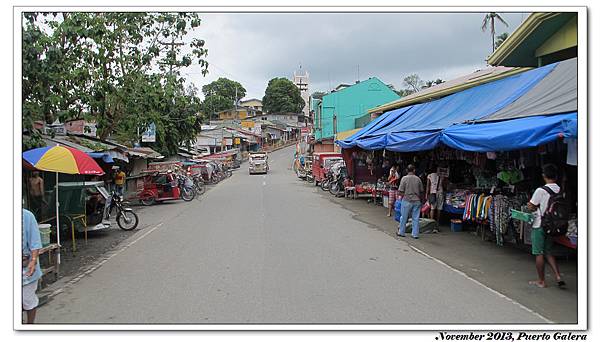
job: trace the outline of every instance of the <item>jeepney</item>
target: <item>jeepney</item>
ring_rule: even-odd
[[[263,173],[267,173],[269,171],[268,160],[268,155],[263,152],[256,153],[249,153],[249,174]]]

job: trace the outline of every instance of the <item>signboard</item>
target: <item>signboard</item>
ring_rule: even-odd
[[[147,169],[150,170],[165,171],[169,170],[173,170],[177,168],[181,168],[182,167],[182,163],[177,161],[173,161],[171,162],[155,162],[149,163]]]
[[[151,123],[146,131],[142,134],[141,139],[142,142],[156,142],[156,127],[154,123]]]
[[[225,145],[227,145],[228,146],[233,145],[233,139],[231,138],[226,138],[224,139]]]
[[[254,121],[244,120],[245,121],[241,121],[241,126],[247,128],[253,128],[255,127],[255,123]]]
[[[217,144],[216,139],[211,137],[197,137],[195,146],[197,147],[202,146],[216,146]]]
[[[241,139],[237,137],[235,138],[234,139],[234,144],[237,145],[241,144]]]
[[[44,128],[44,134],[49,135],[53,134],[58,135],[65,135],[67,134],[67,130],[64,124],[52,124],[54,125],[46,126]]]

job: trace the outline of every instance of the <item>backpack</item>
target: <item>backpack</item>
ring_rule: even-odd
[[[541,219],[541,227],[545,233],[551,236],[558,236],[565,235],[568,229],[569,209],[565,198],[563,192],[556,193],[547,186],[541,187],[550,195],[546,209]]]

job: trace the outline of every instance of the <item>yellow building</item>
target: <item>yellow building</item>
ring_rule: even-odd
[[[256,116],[257,111],[251,108],[239,106],[235,109],[230,109],[218,112],[219,120],[242,120],[251,117]]]
[[[537,67],[572,58],[577,57],[577,12],[543,12],[531,14],[488,58],[488,64],[516,67]]]

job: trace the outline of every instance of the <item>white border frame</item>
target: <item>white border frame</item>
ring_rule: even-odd
[[[14,264],[13,275],[13,328],[17,330],[194,330],[239,330],[243,331],[284,330],[306,331],[311,330],[336,330],[355,331],[359,330],[402,331],[495,331],[502,330],[525,331],[582,331],[588,329],[588,313],[592,305],[588,301],[588,257],[588,194],[588,97],[588,37],[587,8],[583,6],[548,7],[543,6],[508,7],[504,6],[472,7],[406,7],[384,6],[379,7],[357,6],[342,7],[334,6],[291,6],[287,7],[267,6],[188,6],[184,7],[136,6],[111,7],[87,6],[14,6],[13,11],[13,59],[14,81],[13,93],[14,145],[14,176],[13,247],[21,246],[20,232],[21,228],[21,187],[22,177],[21,146],[17,137],[22,136],[21,113],[21,20],[23,11],[47,11],[51,12],[74,11],[126,12],[131,11],[193,11],[230,13],[241,12],[257,13],[268,12],[443,12],[488,12],[492,9],[497,12],[578,12],[578,137],[583,143],[578,144],[578,226],[587,228],[579,232],[578,256],[578,324],[525,324],[521,325],[499,324],[439,324],[435,325],[419,324],[378,325],[364,324],[270,324],[208,324],[204,325],[176,324],[171,325],[159,324],[44,324],[26,325],[21,322],[21,294],[18,290],[21,286],[21,267],[17,248],[13,249]]]

